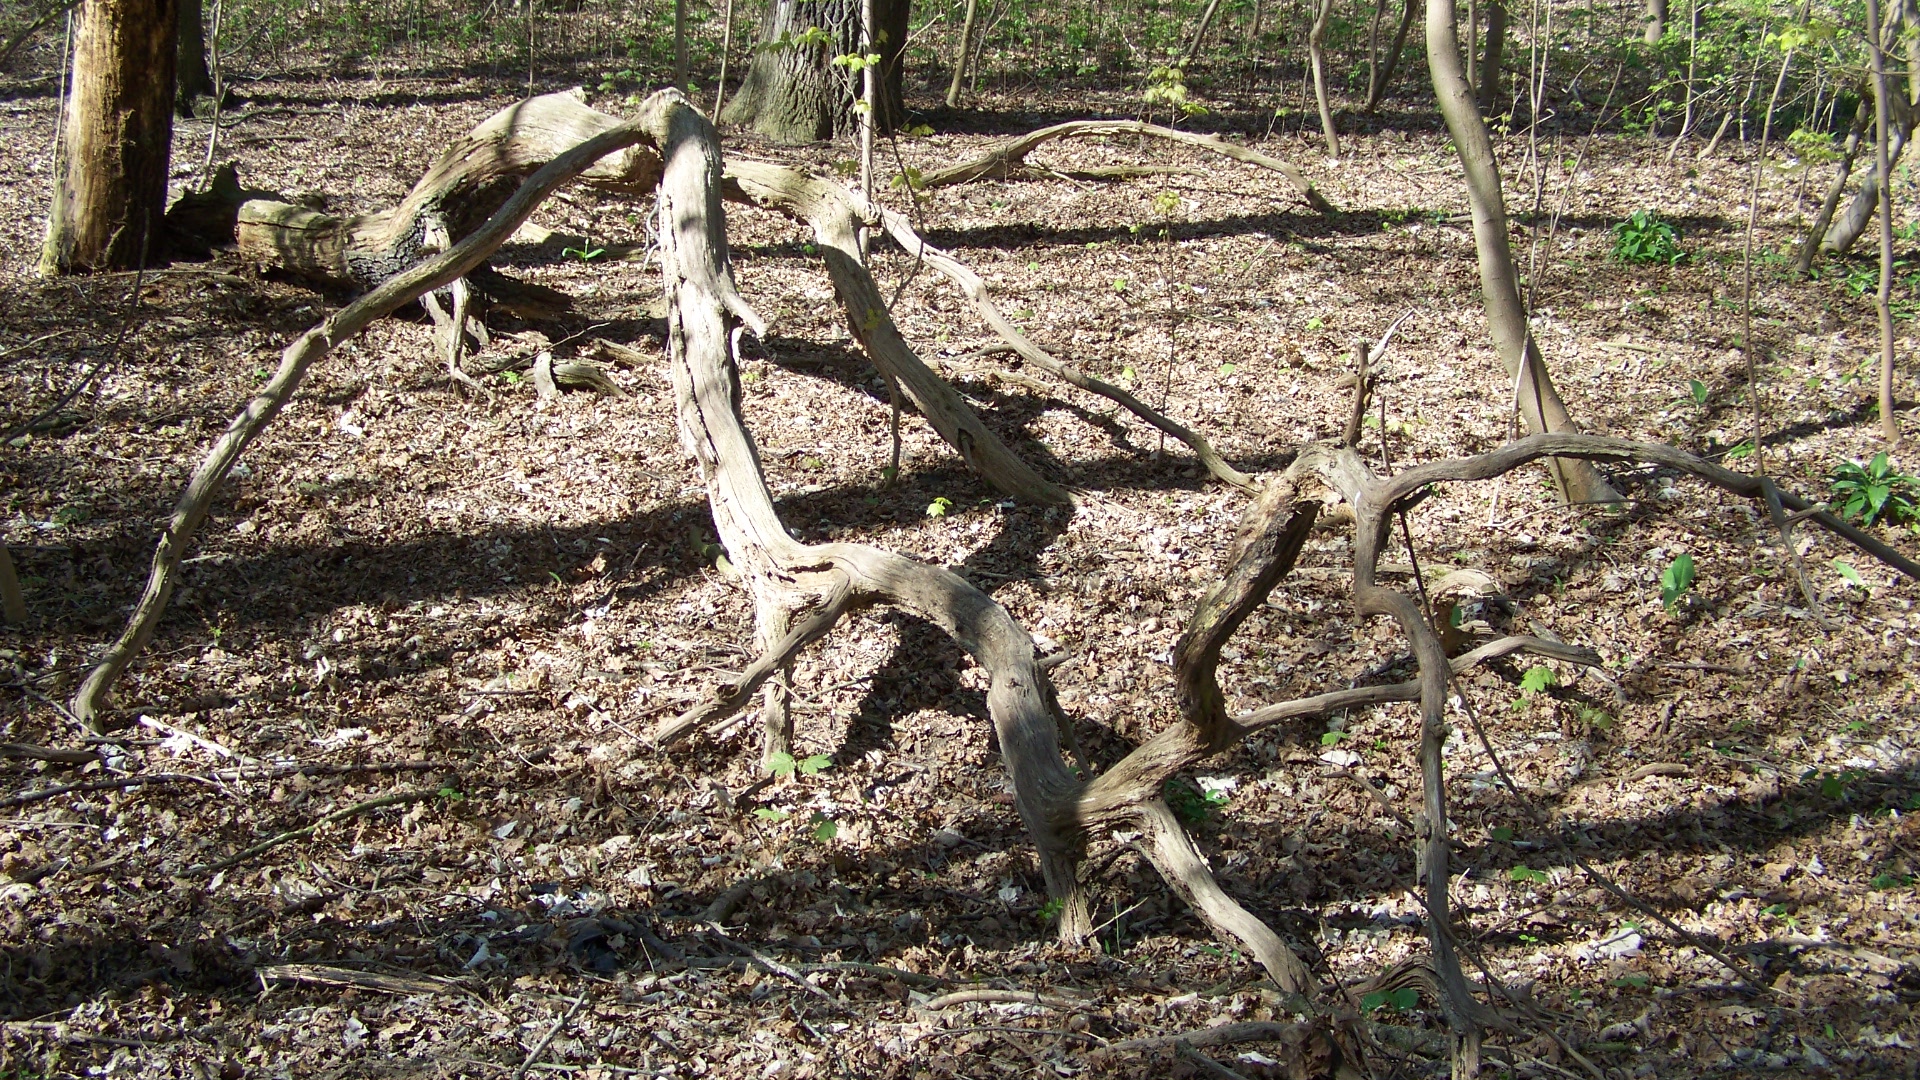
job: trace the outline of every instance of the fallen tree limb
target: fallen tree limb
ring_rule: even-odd
[[[967,183],[984,178],[1008,178],[1018,171],[1031,151],[1049,141],[1072,137],[1127,135],[1151,137],[1199,148],[1231,159],[1277,172],[1291,182],[1305,201],[1319,214],[1334,214],[1335,208],[1323,197],[1295,166],[1251,149],[1215,137],[1134,121],[1108,120],[1083,120],[1061,123],[1006,140],[993,147],[979,158],[924,174],[914,180],[914,187],[926,189]]]
[[[1035,344],[1007,319],[993,302],[982,279],[974,271],[944,251],[926,242],[903,216],[890,211],[879,210],[880,222],[896,243],[953,282],[1006,345],[1025,360],[1076,387],[1110,399],[1150,425],[1187,444],[1208,472],[1227,484],[1250,491],[1258,488],[1253,480],[1224,461],[1205,438],[1156,411],[1126,391],[1082,372],[1078,367],[1060,361]]]
[[[1043,994],[1037,992],[993,989],[972,989],[953,992],[928,1000],[920,1008],[937,1011],[958,1005],[976,1003],[999,1004],[1025,1004],[1066,1011],[1085,1011],[1094,1004],[1090,1001]]]
[[[727,297],[734,289],[720,201],[721,165],[716,136],[707,120],[674,94],[668,107],[648,120],[666,159],[659,200],[662,271],[668,303],[669,356],[682,439],[701,467],[719,536],[731,555],[767,562],[766,586],[798,598],[822,596],[823,577],[837,571],[859,592],[920,616],[947,632],[990,676],[987,703],[1013,783],[1016,806],[1033,836],[1050,895],[1061,901],[1062,934],[1078,940],[1092,927],[1086,895],[1074,872],[1079,854],[1073,838],[1055,831],[1046,807],[1071,796],[1079,784],[1065,766],[1032,640],[998,604],[949,571],[863,545],[842,543],[807,545],[794,540],[778,517],[753,442],[741,419]],[[769,197],[789,178],[780,173],[749,170]],[[843,251],[830,259],[829,266],[851,262]]]
[[[432,796],[431,792],[419,790],[404,790],[363,801],[324,816],[305,826],[284,832],[248,847],[226,858],[188,868],[184,876],[194,877],[207,875],[232,867],[289,842],[309,836],[323,826],[363,815],[376,809],[415,802]]]
[[[1036,473],[986,428],[950,385],[933,373],[909,346],[890,317],[887,304],[862,259],[856,231],[865,218],[848,189],[783,166],[759,162],[737,161],[726,163],[724,175],[744,201],[788,214],[812,227],[820,251],[848,317],[849,329],[882,375],[897,381],[916,407],[975,471],[1004,493],[1026,501],[1062,505],[1072,502],[1065,491]]]
[[[210,507],[214,494],[240,455],[289,401],[312,364],[379,318],[467,274],[498,248],[552,191],[598,165],[601,159],[640,142],[645,134],[637,124],[616,124],[553,158],[519,186],[480,227],[439,256],[392,277],[313,327],[285,349],[276,372],[218,438],[183,492],[155,552],[146,588],[120,638],[110,647],[76,692],[71,709],[79,719],[97,727],[112,685],[150,639],[173,589],[179,561]]]

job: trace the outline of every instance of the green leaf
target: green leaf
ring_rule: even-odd
[[[832,766],[832,760],[830,756],[823,754],[817,754],[798,761],[796,768],[801,775],[812,776]]]
[[[1223,375],[1230,375],[1237,371],[1237,365],[1233,363],[1222,363],[1219,367],[1219,373]]]
[[[1832,562],[1833,567],[1848,583],[1857,588],[1866,589],[1865,583],[1855,568],[1840,559],[1834,558]]]
[[[1709,389],[1705,383],[1696,379],[1689,379],[1689,386],[1692,397],[1697,404],[1705,405],[1709,396]]]
[[[791,776],[797,768],[797,763],[790,753],[780,752],[771,756],[766,763],[767,771],[777,777],[784,777]]]
[[[1543,692],[1557,684],[1557,675],[1549,668],[1537,665],[1528,669],[1523,675],[1521,681],[1521,690],[1529,695]]]
[[[1320,742],[1322,746],[1335,746],[1344,738],[1348,737],[1346,732],[1342,731],[1327,731],[1320,738]]]
[[[1403,987],[1395,990],[1377,991],[1362,996],[1361,1003],[1362,1010],[1368,1012],[1386,1011],[1395,1012],[1407,1012],[1418,1006],[1419,998],[1418,990],[1410,987]]]
[[[1550,875],[1544,871],[1521,866],[1516,866],[1510,869],[1510,880],[1517,883],[1544,884],[1550,881]]]
[[[820,812],[816,811],[811,820],[812,834],[816,840],[823,843],[835,839],[839,833],[837,823]]]
[[[1505,843],[1511,842],[1514,838],[1515,834],[1512,828],[1505,826],[1497,826],[1491,830],[1490,834],[1495,841]]]
[[[926,507],[925,514],[929,517],[944,517],[951,511],[953,504],[951,500],[945,497],[937,497]]]
[[[767,807],[755,808],[753,813],[756,818],[773,823],[777,823],[785,820],[791,816],[789,812]]]
[[[1669,612],[1674,611],[1680,599],[1691,587],[1694,582],[1696,573],[1694,561],[1689,554],[1683,553],[1675,558],[1663,572],[1660,578],[1662,603]]]

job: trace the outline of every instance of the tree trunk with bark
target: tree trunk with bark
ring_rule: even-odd
[[[950,83],[945,100],[947,107],[953,109],[958,107],[964,87],[977,17],[978,0],[966,0],[962,29]]]
[[[1309,50],[1317,107],[1330,157],[1338,158],[1342,154],[1338,131],[1333,117],[1327,84],[1324,38],[1328,28],[1333,0],[1319,0],[1316,15],[1309,32]]]
[[[1370,80],[1368,99],[1363,111],[1369,114],[1376,112],[1395,72],[1416,15],[1418,0],[1405,0],[1401,17],[1383,61]]]
[[[1427,43],[1429,66],[1437,100],[1465,173],[1474,225],[1484,307],[1495,349],[1515,387],[1515,402],[1528,429],[1535,432],[1578,431],[1550,379],[1529,327],[1527,313],[1521,299],[1508,238],[1508,224],[1498,166],[1489,133],[1461,64],[1453,0],[1428,0]],[[1620,498],[1591,465],[1583,462],[1556,460],[1551,463],[1563,498],[1572,503],[1613,502]]]
[[[855,107],[861,96],[860,73],[832,63],[835,57],[860,54],[860,0],[771,0],[748,71],[721,118],[728,123],[745,126],[777,142],[795,144],[825,140],[852,133],[858,128]],[[875,126],[882,132],[894,130],[904,115],[902,60],[908,26],[909,0],[880,0],[874,4],[873,51],[880,56],[879,114]]]
[[[1480,103],[1483,110],[1489,113],[1497,112],[1502,91],[1502,71],[1507,21],[1507,13],[1502,0],[1487,0],[1484,47],[1480,69]]]
[[[1649,45],[1657,44],[1665,35],[1668,15],[1668,0],[1647,0],[1646,9],[1646,24],[1644,36],[1645,43]]]
[[[181,117],[191,117],[215,96],[215,89],[208,60],[203,0],[178,0],[176,80],[175,109]]]
[[[63,171],[58,180],[39,268],[43,275],[134,268],[144,253],[155,256],[164,212],[172,126],[177,0],[85,0],[78,12],[73,61],[73,88],[66,110]]]

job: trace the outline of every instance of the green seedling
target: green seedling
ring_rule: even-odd
[[[1372,1013],[1384,1011],[1398,1013],[1408,1012],[1417,1007],[1419,1000],[1418,990],[1408,987],[1393,990],[1377,991],[1362,995],[1361,1006],[1364,1012]]]
[[[933,499],[926,508],[925,512],[926,516],[935,518],[947,516],[953,508],[953,502],[946,497],[942,496]]]
[[[1884,517],[1898,525],[1920,521],[1920,479],[1897,471],[1885,451],[1876,454],[1868,463],[1845,462],[1835,467],[1830,476],[1830,507],[1846,517],[1871,526]]]
[[[1659,581],[1663,606],[1669,613],[1673,613],[1682,598],[1695,582],[1696,572],[1694,561],[1689,554],[1682,553],[1675,558],[1662,573]]]

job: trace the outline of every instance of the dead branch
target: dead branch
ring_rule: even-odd
[[[197,865],[185,871],[185,876],[194,877],[207,875],[232,867],[289,842],[311,835],[323,826],[356,817],[380,808],[415,802],[432,796],[431,792],[419,790],[404,790],[363,801],[324,816],[305,826],[284,832],[248,847],[226,858],[210,863]]]
[[[976,1003],[1025,1004],[1066,1011],[1085,1011],[1092,1003],[1084,1000],[1041,994],[1037,992],[990,989],[972,989],[952,992],[929,1000],[919,1007],[929,1010],[940,1010],[963,1004]]]
[[[719,535],[736,563],[765,561],[764,586],[796,601],[827,595],[830,581],[845,579],[858,592],[911,612],[942,628],[990,674],[988,705],[1013,782],[1016,805],[1035,840],[1050,895],[1062,902],[1061,932],[1077,940],[1092,926],[1085,892],[1074,874],[1079,854],[1070,837],[1053,829],[1048,804],[1069,797],[1079,786],[1065,765],[1031,639],[999,605],[953,573],[860,544],[805,545],[793,539],[777,515],[752,439],[739,415],[728,297],[734,290],[720,202],[721,168],[717,137],[709,123],[676,95],[664,94],[666,107],[650,113],[647,123],[665,154],[659,202],[662,270],[668,302],[669,356],[683,441],[701,466]],[[845,297],[849,287],[869,291],[875,309],[884,312],[869,276],[849,274],[850,215],[813,204],[817,227],[836,235],[828,262]],[[733,169],[744,190],[751,184],[776,205],[794,196],[825,201],[829,185],[790,183],[801,176],[771,166]]]
[[[1550,456],[1657,465],[1694,475],[1734,494],[1757,499],[1766,499],[1765,481],[1760,477],[1731,471],[1671,446],[1609,437],[1571,433],[1553,432],[1528,436],[1480,456],[1431,462],[1402,472],[1382,483],[1373,498],[1380,506],[1393,505],[1433,483],[1483,480],[1502,475],[1539,458]],[[1909,577],[1920,581],[1920,566],[1882,542],[1801,497],[1780,490],[1780,503],[1815,521],[1830,532]]]
[[[946,441],[955,448],[974,470],[1006,494],[1025,501],[1066,506],[1071,500],[1064,490],[1039,476],[981,423],[952,387],[928,369],[904,339],[888,313],[887,304],[861,257],[856,228],[865,220],[848,189],[785,167],[761,162],[735,161],[725,164],[725,177],[745,201],[785,213],[809,224],[848,317],[849,328],[881,374],[896,381]]]
[[[1126,135],[1153,137],[1194,147],[1276,172],[1288,179],[1312,208],[1323,215],[1337,212],[1294,165],[1215,137],[1134,121],[1085,120],[1058,124],[1006,140],[978,158],[928,173],[914,181],[915,188],[931,188],[968,183],[982,178],[1008,178],[1023,168],[1028,153],[1048,141],[1072,137]]]
[[[896,243],[956,284],[985,321],[1016,354],[1045,371],[1081,389],[1106,397],[1157,429],[1184,442],[1212,475],[1229,485],[1251,491],[1258,488],[1253,480],[1227,463],[1203,437],[1148,406],[1124,390],[1082,372],[1078,367],[1062,362],[1035,344],[1007,319],[988,294],[984,281],[971,269],[946,252],[926,242],[902,215],[881,209],[877,217]]]
[[[123,633],[90,672],[73,699],[72,711],[83,721],[97,726],[113,684],[150,638],[171,595],[179,561],[209,509],[215,492],[243,451],[289,401],[311,365],[377,319],[465,275],[495,251],[554,190],[596,167],[602,159],[639,143],[645,136],[638,124],[616,124],[556,156],[526,180],[486,221],[441,255],[394,276],[321,322],[288,346],[273,377],[233,419],[186,486],[155,552],[146,588]]]

